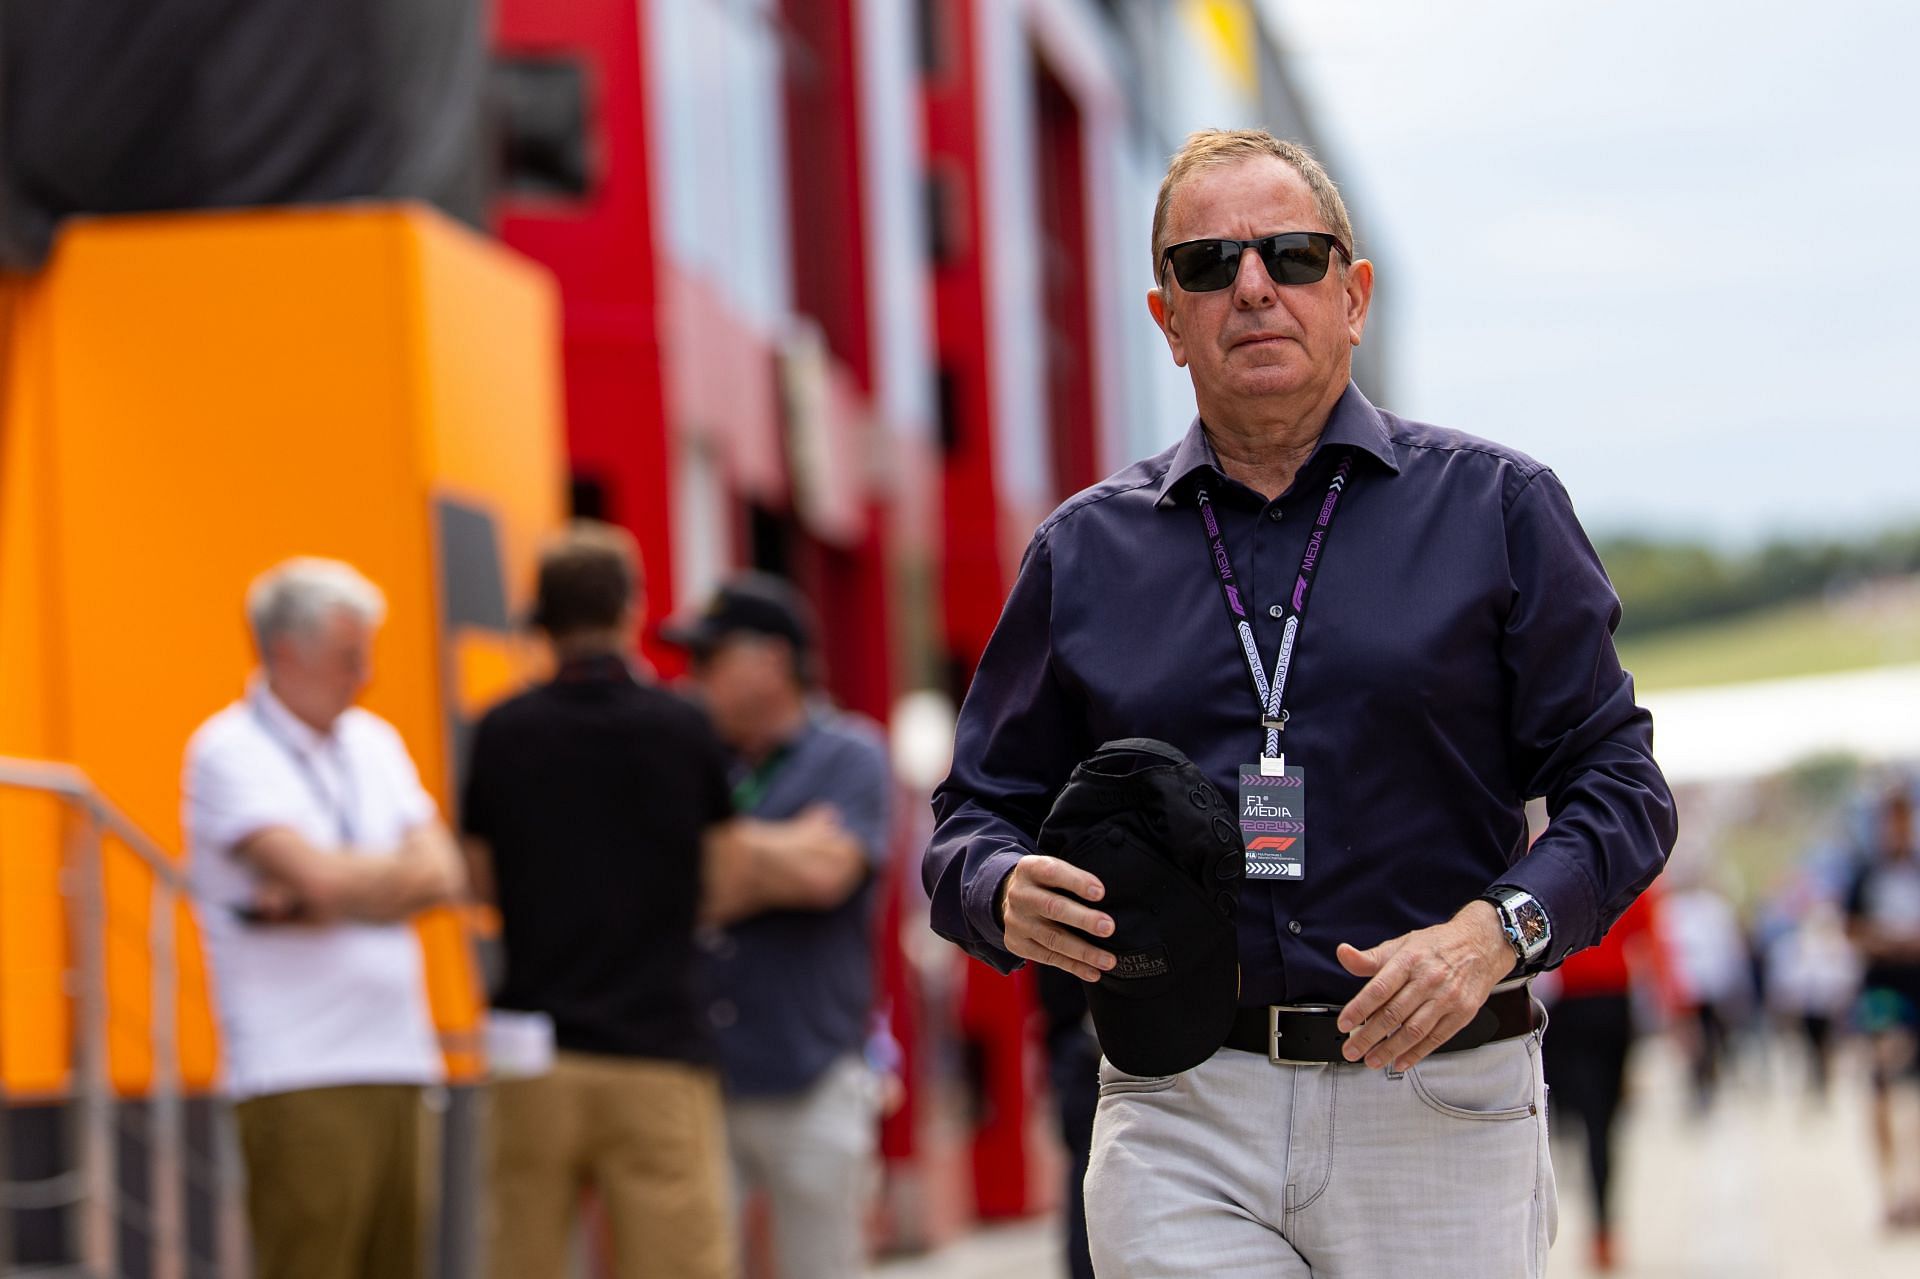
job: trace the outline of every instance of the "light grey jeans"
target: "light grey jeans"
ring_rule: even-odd
[[[728,1101],[726,1116],[739,1206],[755,1186],[766,1190],[772,1211],[774,1242],[780,1279],[853,1279],[865,1271],[865,1216],[876,1181],[877,1093],[871,1070],[858,1057],[839,1060],[807,1091],[792,1097]]]
[[[1544,1086],[1537,1033],[1467,1051],[1434,1055],[1398,1077],[1357,1065],[1275,1065],[1262,1056],[1227,1048],[1181,1076],[1131,1077],[1102,1062],[1091,1166],[1084,1185],[1093,1263],[1101,1279],[1256,1276],[1278,1279],[1539,1279],[1557,1226],[1557,1201],[1547,1142]]]

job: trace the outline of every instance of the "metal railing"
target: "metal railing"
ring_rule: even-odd
[[[207,1152],[193,1153],[186,1142],[177,1037],[178,948],[175,927],[178,905],[190,897],[189,884],[176,861],[108,799],[82,770],[70,765],[0,757],[0,790],[35,792],[59,799],[70,818],[61,882],[68,912],[67,989],[73,1011],[73,1106],[78,1122],[70,1169],[37,1180],[0,1182],[0,1220],[30,1209],[65,1210],[71,1225],[71,1261],[52,1270],[19,1270],[6,1224],[0,1224],[0,1275],[70,1274],[90,1279],[119,1279],[127,1270],[122,1253],[141,1252],[150,1279],[191,1279],[192,1274],[243,1275],[246,1271],[234,1159],[223,1125],[215,1123]],[[144,1030],[152,1065],[150,1083],[140,1103],[145,1119],[137,1130],[130,1122],[131,1109],[118,1098],[110,1069],[110,1041],[123,1026],[108,996],[108,948],[113,940],[106,885],[107,839],[123,845],[150,872],[152,883],[144,942],[151,971],[150,1010]],[[202,1194],[212,1214],[212,1256],[196,1259],[189,1248],[186,1203],[189,1182]],[[144,1147],[144,1175],[123,1179],[123,1146]],[[144,1183],[145,1194],[137,1200],[124,1189],[126,1179]]]

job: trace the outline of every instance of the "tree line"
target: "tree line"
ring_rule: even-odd
[[[1725,551],[1700,542],[1620,536],[1599,541],[1596,547],[1624,605],[1620,635],[1644,635],[1763,610],[1778,605],[1816,598],[1878,579],[1920,573],[1920,524],[1850,541],[1792,538],[1772,541],[1749,551]]]

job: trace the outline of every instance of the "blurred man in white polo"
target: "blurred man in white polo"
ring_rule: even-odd
[[[265,573],[249,588],[246,613],[262,664],[243,698],[207,720],[188,744],[184,817],[220,1023],[227,1085],[236,1100],[258,1279],[412,1279],[423,1270],[424,1218],[419,1129],[422,1086],[440,1081],[442,1066],[426,1001],[422,954],[406,919],[463,891],[458,854],[395,728],[354,703],[370,680],[372,640],[385,612],[380,591],[346,563],[296,558]]]

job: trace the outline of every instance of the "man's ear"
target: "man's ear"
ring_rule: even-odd
[[[1351,345],[1358,346],[1361,342],[1369,310],[1374,281],[1373,268],[1370,260],[1361,259],[1352,263],[1346,273],[1344,283],[1347,317]]]
[[[1148,291],[1146,299],[1149,311],[1156,324],[1163,333],[1176,366],[1186,367],[1187,361],[1179,320],[1170,305],[1167,293],[1164,289],[1156,287]]]

